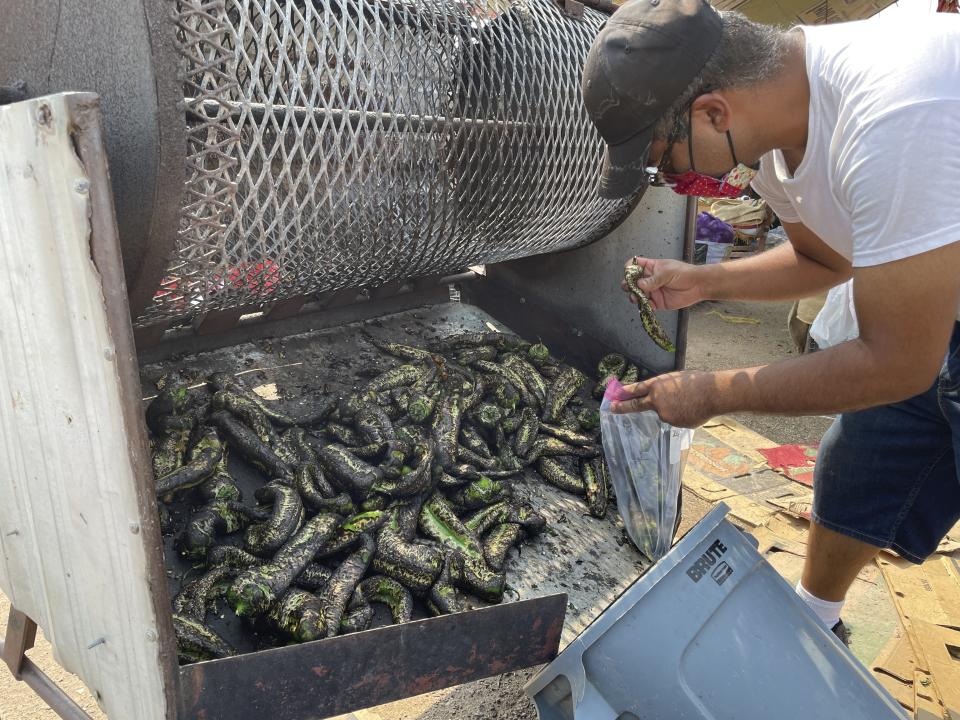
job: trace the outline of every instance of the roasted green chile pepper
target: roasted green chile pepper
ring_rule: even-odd
[[[479,432],[474,428],[466,424],[462,424],[460,431],[460,441],[462,446],[465,447],[478,455],[485,458],[492,459],[493,457],[488,444]]]
[[[490,568],[498,572],[503,570],[507,554],[510,548],[519,543],[524,534],[523,530],[520,525],[512,523],[504,523],[493,528],[483,540],[483,551],[485,559]]]
[[[537,470],[547,482],[567,492],[581,496],[585,495],[586,491],[583,481],[580,477],[568,471],[563,464],[553,458],[547,457],[541,457],[537,462]]]
[[[548,423],[556,421],[573,396],[577,393],[586,381],[586,377],[578,369],[571,367],[564,367],[560,374],[551,384],[548,389],[543,416],[544,421]]]
[[[554,437],[541,436],[534,442],[530,452],[526,457],[526,462],[531,463],[542,457],[572,456],[579,457],[597,457],[601,451],[600,447],[595,445],[585,446],[577,446],[568,444]]]
[[[153,449],[152,462],[155,477],[159,478],[170,474],[182,465],[188,446],[193,427],[192,422],[185,427],[170,430],[158,438]]]
[[[593,431],[600,427],[600,418],[599,411],[594,409],[584,408],[577,415],[577,419],[580,429],[587,431]]]
[[[311,510],[321,512],[331,512],[344,516],[355,514],[355,505],[348,493],[344,492],[337,493],[323,475],[317,466],[312,463],[303,463],[297,467],[294,473],[293,485],[298,492],[305,507]]]
[[[435,458],[444,467],[457,462],[459,445],[458,440],[462,417],[461,397],[457,395],[450,395],[443,398],[435,413],[431,427],[432,432],[435,443]]]
[[[374,510],[359,513],[345,519],[336,530],[316,551],[315,558],[320,559],[339,554],[359,542],[365,533],[374,533],[390,519],[390,513],[384,510]]]
[[[255,433],[240,422],[230,413],[226,411],[216,411],[209,418],[225,436],[231,448],[256,467],[272,477],[277,478],[288,478],[293,474],[289,465],[281,460],[270,446],[260,440]]]
[[[371,465],[356,457],[351,451],[339,444],[333,443],[321,449],[318,455],[319,462],[325,474],[341,489],[354,495],[362,496],[369,492],[375,483],[383,477],[383,471],[379,468]]]
[[[214,410],[225,410],[230,412],[256,434],[260,441],[272,447],[276,445],[279,439],[270,421],[261,409],[260,405],[246,396],[226,391],[218,391],[213,395],[212,404]]]
[[[511,494],[510,486],[502,481],[481,476],[479,479],[462,486],[446,491],[447,496],[452,504],[459,509],[466,511],[474,510],[502,500]]]
[[[158,497],[162,497],[200,485],[213,472],[223,455],[223,447],[215,430],[208,427],[190,452],[189,461],[171,473],[157,479],[156,484],[156,492]]]
[[[173,626],[176,634],[178,658],[181,663],[190,663],[235,656],[237,651],[220,636],[200,621],[173,614]]]
[[[347,557],[335,571],[320,596],[324,625],[321,637],[333,637],[339,633],[341,621],[355,588],[367,570],[375,552],[375,542],[371,534],[363,534],[360,539],[361,546]]]
[[[414,451],[416,465],[412,468],[405,467],[401,469],[399,477],[392,479],[384,478],[374,483],[371,488],[373,491],[397,497],[408,497],[421,494],[430,490],[433,486],[432,465],[434,457],[434,444],[432,441],[417,446]]]
[[[541,342],[539,342],[528,347],[527,354],[531,362],[539,368],[550,361],[550,352],[548,347]]]
[[[595,445],[595,440],[593,436],[569,430],[565,428],[543,423],[540,427],[541,431],[570,445],[582,447],[591,447]]]
[[[374,394],[400,387],[412,385],[418,380],[423,372],[425,372],[424,368],[409,364],[405,364],[391,369],[370,381],[365,387],[363,393],[365,395]]]
[[[187,407],[189,390],[185,380],[178,375],[167,378],[167,382],[157,395],[148,405],[145,412],[146,424],[155,435],[161,436],[174,429],[182,429],[184,420],[181,416]]]
[[[359,608],[369,608],[371,603],[378,603],[386,605],[390,610],[394,625],[407,622],[412,618],[413,599],[409,590],[392,578],[381,575],[375,575],[365,579],[358,584],[355,590],[349,606],[351,615]],[[368,617],[372,617],[372,610],[368,613],[363,613]]]
[[[295,489],[274,480],[256,491],[255,495],[257,500],[263,503],[272,502],[273,508],[270,517],[263,522],[248,527],[244,537],[245,548],[254,554],[264,556],[272,555],[280,549],[294,533],[303,521],[304,510],[299,494]]]
[[[319,597],[310,592],[297,588],[290,588],[271,607],[268,614],[268,618],[272,624],[284,633],[299,642],[308,642],[322,637],[322,631],[324,624],[321,601]]]
[[[263,614],[275,600],[286,591],[294,580],[309,563],[322,545],[335,531],[339,524],[339,517],[330,513],[321,513],[312,518],[282,546],[270,562],[245,570],[238,575],[227,592],[227,600],[238,616],[251,616]]]
[[[668,352],[675,352],[676,348],[670,340],[656,316],[649,298],[637,285],[638,281],[644,277],[644,269],[635,262],[626,267],[624,277],[631,294],[635,298],[642,323],[644,328],[657,345]]]
[[[444,559],[443,569],[429,590],[428,607],[432,614],[437,615],[452,614],[464,611],[462,600],[453,583],[451,567],[454,563],[453,554],[449,553]]]
[[[606,479],[599,465],[601,458],[585,459],[580,459],[580,475],[584,485],[586,504],[591,515],[598,518],[605,517],[608,501]]]
[[[536,408],[543,408],[546,401],[548,388],[537,368],[524,357],[517,354],[508,354],[502,361],[503,366],[513,371],[530,391],[536,399],[537,403]]]
[[[207,378],[208,385],[215,391],[226,391],[246,398],[257,405],[260,411],[272,422],[282,426],[291,426],[297,424],[297,420],[284,413],[273,408],[251,389],[238,379],[226,373],[214,373]],[[312,423],[301,420],[305,424],[312,424]]]
[[[361,444],[361,440],[358,433],[352,427],[339,423],[330,421],[325,424],[324,429],[325,435],[333,441],[347,446],[354,447]]]
[[[198,488],[200,496],[206,501],[223,500],[229,500],[240,502],[243,497],[242,492],[227,469],[226,454],[226,447],[224,453],[211,474]]]
[[[535,440],[540,429],[540,421],[536,413],[533,408],[528,407],[523,409],[513,442],[513,449],[516,455],[522,457],[526,456],[529,452]]]
[[[248,509],[237,501],[223,500],[214,500],[192,515],[184,527],[183,531],[176,541],[175,546],[182,555],[189,557],[204,557],[220,536],[230,534],[248,525]]]

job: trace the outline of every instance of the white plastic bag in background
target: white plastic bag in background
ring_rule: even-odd
[[[681,488],[681,452],[690,446],[692,430],[676,428],[664,422],[652,411],[614,415],[610,410],[610,402],[626,398],[619,382],[613,378],[608,385],[600,411],[603,448],[617,500],[618,509],[629,536],[638,549],[655,562],[670,549],[677,521]]]
[[[852,279],[842,284],[831,288],[821,309],[810,328],[810,335],[820,348],[830,347],[855,338],[859,336],[859,329],[855,309]]]

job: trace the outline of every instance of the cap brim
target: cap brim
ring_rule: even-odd
[[[649,184],[649,178],[646,171],[653,134],[653,127],[639,133],[623,143],[606,146],[599,184],[599,194],[606,199],[618,199],[644,192]]]

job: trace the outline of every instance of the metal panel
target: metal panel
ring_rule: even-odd
[[[131,293],[130,304],[135,311],[148,302],[159,281],[175,237],[184,179],[185,123],[179,106],[183,95],[177,75],[174,27],[169,0],[143,0],[119,2],[112,0],[5,0],[0,6],[0,86],[25,80],[30,97],[63,91],[91,91],[100,95],[118,222],[122,243],[126,281]]]
[[[0,199],[0,387],[5,396],[0,404],[0,563],[4,564],[2,589],[14,606],[42,627],[59,663],[81,677],[110,716],[158,720],[174,709],[165,696],[164,679],[169,677],[156,609],[167,602],[163,587],[151,587],[159,560],[156,508],[137,491],[149,470],[143,424],[129,397],[135,365],[128,322],[121,337],[110,321],[127,310],[112,294],[124,295],[112,222],[106,229],[112,242],[91,257],[91,230],[113,215],[103,204],[108,179],[103,161],[84,167],[77,155],[89,118],[77,113],[71,99],[95,113],[95,96],[57,95],[0,107],[0,176],[5,180]],[[115,310],[108,313],[104,293]]]
[[[344,713],[550,661],[557,654],[567,598],[564,593],[537,599],[505,604],[468,612],[397,625],[315,642],[187,666],[181,669],[181,718],[224,718],[269,717],[275,720],[309,720]]]
[[[642,328],[637,311],[620,288],[625,261],[636,255],[688,260],[692,243],[690,215],[686,201],[668,190],[652,188],[643,197],[637,207],[623,223],[602,240],[587,247],[571,251],[487,266],[487,280],[564,319],[564,331],[570,343],[577,343],[582,334],[596,339],[596,343],[582,343],[593,368],[601,352],[610,349],[624,353],[652,372],[666,372],[682,366],[685,337],[680,331],[684,328],[676,311],[659,312],[658,316],[668,336],[675,340],[678,350],[676,356],[657,347]]]

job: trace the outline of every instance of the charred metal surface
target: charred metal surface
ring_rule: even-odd
[[[581,248],[494,264],[486,267],[487,278],[562,318],[565,326],[587,333],[655,373],[669,372],[677,368],[677,355],[660,348],[643,329],[640,315],[621,289],[625,262],[634,256],[681,259],[685,251],[684,231],[688,226],[688,204],[668,189],[651,188],[642,198],[628,218],[615,230],[597,242]],[[682,345],[678,329],[678,312],[661,310],[656,314],[667,335],[679,349]],[[500,315],[514,324],[514,316]]]
[[[501,605],[474,611],[402,624],[290,647],[192,665],[181,668],[181,718],[269,717],[275,720],[307,720],[335,715],[551,661],[556,656],[563,626],[567,595],[559,594],[537,599]]]
[[[172,3],[140,0],[118,3],[112,0],[34,0],[34,2],[0,2],[3,32],[0,48],[0,85],[11,85],[24,80],[31,97],[65,91],[96,92],[103,115],[104,143],[109,160],[117,222],[122,240],[125,275],[131,309],[137,314],[148,305],[165,272],[167,255],[174,248],[185,177],[186,125],[180,105],[184,97],[183,82],[179,77]]]
[[[281,337],[310,331],[337,327],[348,323],[380,317],[389,313],[428,305],[449,299],[446,287],[433,286],[426,289],[377,300],[339,304],[336,300],[355,300],[357,290],[337,291],[339,297],[319,307],[304,306],[300,314],[280,320],[274,320],[268,316],[258,322],[244,323],[232,329],[212,335],[196,335],[190,328],[179,331],[172,337],[165,338],[159,345],[140,347],[139,358],[142,364],[157,362],[181,353],[198,353],[217,349],[244,342]]]
[[[462,285],[463,300],[474,304],[495,317],[509,317],[511,329],[522,337],[540,340],[547,345],[555,356],[585,372],[592,378],[601,357],[610,352],[622,352],[619,347],[611,345],[573,325],[560,315],[543,306],[538,302],[516,293],[513,289],[494,280],[488,279]],[[651,373],[640,364],[638,358],[630,358],[636,361],[646,375]]]

